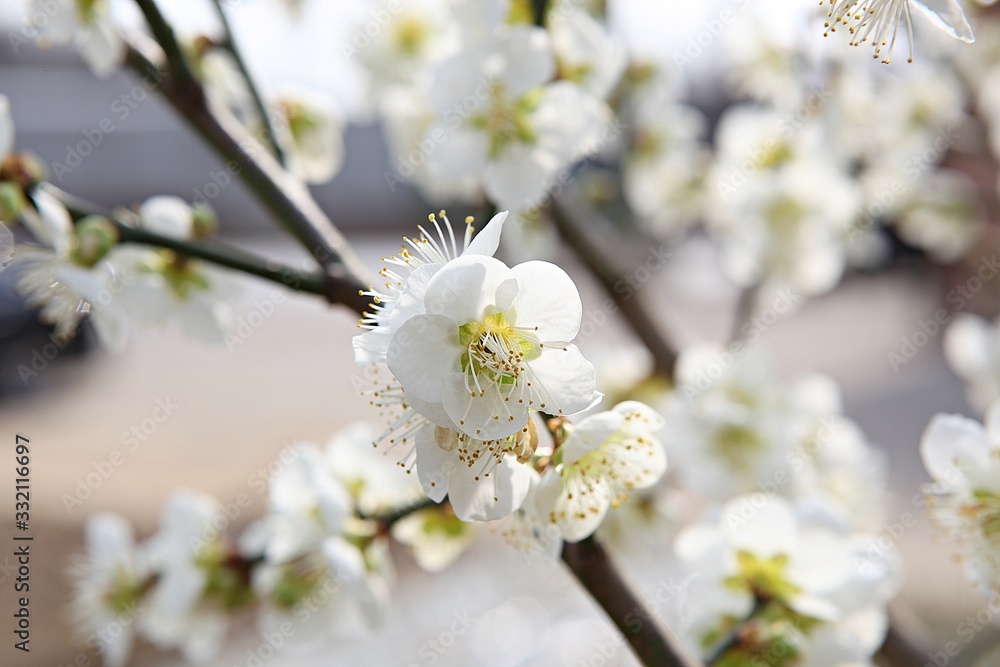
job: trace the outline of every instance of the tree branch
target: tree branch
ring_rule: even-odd
[[[165,77],[155,63],[134,44],[129,45],[127,63],[141,75],[152,80],[179,114],[227,161],[227,170],[240,176],[266,208],[295,236],[320,264],[336,284],[345,285],[353,282],[359,290],[366,285],[361,277],[367,273],[346,240],[314,201],[303,183],[286,172],[266,150],[256,150],[262,146],[225,108],[212,104],[200,83],[194,78],[172,31],[153,0],[136,0],[146,17],[152,31],[167,58],[167,64],[171,77]],[[334,294],[336,303],[349,303],[350,294]]]
[[[676,639],[647,609],[620,574],[603,547],[591,536],[579,542],[564,544],[561,556],[568,567],[623,634],[642,663],[648,667],[698,667],[700,663],[686,655],[677,645]]]
[[[266,259],[217,241],[196,242],[159,235],[138,227],[133,219],[123,219],[121,211],[112,211],[70,194],[48,183],[43,183],[38,186],[62,202],[75,220],[91,215],[99,215],[108,219],[117,229],[120,243],[133,243],[168,249],[188,257],[196,258],[262,278],[293,290],[322,296],[330,302],[345,305],[361,314],[368,306],[367,299],[356,295],[346,302],[336,300],[357,286],[353,284],[334,286],[329,276],[318,272],[306,272]]]
[[[652,320],[634,291],[622,291],[618,289],[624,282],[625,272],[614,266],[610,259],[602,249],[602,244],[611,244],[608,240],[597,241],[588,237],[586,226],[579,223],[565,205],[553,198],[549,208],[559,234],[580,258],[601,284],[608,296],[612,299],[635,333],[650,351],[654,360],[654,374],[668,379],[672,378],[676,357],[675,349]]]
[[[230,53],[246,83],[255,108],[262,121],[269,145],[279,163],[286,165],[285,157],[279,142],[278,137],[262,96],[251,75],[236,41],[226,13],[222,5],[222,0],[212,0],[224,30],[224,35],[222,46]]]

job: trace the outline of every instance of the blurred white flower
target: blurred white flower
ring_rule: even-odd
[[[546,24],[555,54],[559,78],[577,83],[599,99],[606,99],[611,95],[625,71],[627,63],[627,54],[623,45],[607,31],[606,27],[594,19],[574,0],[560,0],[548,8]]]
[[[47,0],[30,0],[27,11],[28,17],[40,16],[46,19],[44,23],[39,21],[37,41],[40,46],[76,44],[83,59],[95,74],[102,77],[108,76],[125,59],[126,45],[113,21],[110,0],[62,0],[58,3]]]
[[[218,523],[226,518],[216,500],[202,494],[178,490],[173,494],[163,512],[160,530],[147,544],[151,567],[158,575],[146,601],[145,610],[139,621],[142,634],[161,649],[177,648],[186,659],[195,664],[210,664],[220,652],[232,610],[249,601],[249,592],[245,584],[232,576],[227,566],[229,547],[220,534]]]
[[[902,240],[926,251],[932,260],[943,263],[950,263],[959,260],[972,248],[983,232],[985,218],[975,182],[963,172],[949,169],[939,169],[929,173],[916,184],[898,216],[894,218],[894,225]]]
[[[261,629],[266,635],[294,618],[299,629],[290,643],[302,650],[316,648],[336,637],[350,636],[372,628],[380,622],[386,601],[389,566],[375,538],[372,525],[355,517],[350,494],[324,463],[320,451],[311,445],[298,448],[294,459],[271,479],[268,513],[244,535],[241,548],[246,554],[263,554],[263,564],[254,571],[254,589],[264,602],[260,612]]]
[[[792,481],[797,450],[811,437],[816,437],[817,422],[840,411],[839,393],[831,381],[820,376],[805,377],[785,387],[776,380],[767,360],[758,348],[740,349],[738,357],[716,345],[702,344],[685,348],[679,357],[675,374],[677,384],[661,409],[670,427],[663,434],[664,443],[674,460],[674,469],[685,487],[721,501],[734,495],[758,490],[779,471],[786,472],[785,486]],[[794,469],[801,469],[804,459]]]
[[[276,100],[281,121],[274,123],[279,141],[285,151],[289,171],[310,183],[320,184],[331,180],[341,167],[344,153],[342,120],[340,114],[332,101],[318,94],[298,90],[285,92]]]
[[[126,346],[129,332],[128,319],[117,296],[128,276],[116,270],[109,261],[115,249],[116,234],[106,220],[94,217],[80,221],[75,229],[69,213],[61,203],[41,188],[32,195],[33,208],[24,208],[21,219],[41,245],[21,244],[15,246],[10,266],[18,273],[16,289],[25,299],[27,306],[41,308],[41,320],[55,328],[55,336],[64,339],[71,338],[76,332],[83,317],[88,314],[100,341],[108,351],[119,352]]]
[[[921,455],[926,469],[934,482],[925,488],[930,516],[945,533],[960,544],[968,576],[984,597],[993,598],[1000,587],[1000,403],[994,402],[988,410],[984,424],[956,415],[939,414],[933,418],[924,433],[921,443]]]
[[[174,323],[188,336],[210,343],[220,343],[225,341],[237,322],[233,306],[240,291],[239,282],[228,272],[167,249],[154,249],[144,245],[117,245],[108,256],[109,265],[129,278],[115,297],[133,320],[144,326],[161,326]],[[140,225],[149,231],[173,238],[189,240],[208,234],[205,209],[191,207],[185,202],[175,197],[154,197],[143,203],[139,210]]]
[[[894,556],[886,551],[864,568],[856,566],[859,538],[797,516],[794,507],[781,498],[757,494],[734,498],[704,520],[683,530],[674,544],[678,557],[700,575],[693,583],[692,595],[697,601],[689,632],[683,637],[692,649],[706,655],[714,651],[741,622],[742,630],[720,658],[721,662],[740,664],[755,657],[771,656],[777,664],[786,664],[782,658],[796,656],[804,666],[843,667],[866,663],[882,643],[887,625],[884,606],[895,590]]]
[[[138,618],[142,611],[141,598],[149,582],[150,572],[143,556],[134,543],[131,526],[121,516],[110,514],[98,514],[89,518],[85,526],[86,557],[75,564],[70,572],[75,588],[71,611],[80,634],[100,649],[104,665],[108,667],[124,667],[130,656],[134,642]]]
[[[566,441],[556,455],[557,465],[546,472],[540,483],[538,506],[548,522],[557,526],[566,541],[577,542],[594,533],[611,507],[617,507],[631,492],[649,487],[657,482],[666,470],[667,462],[663,447],[653,435],[665,426],[662,417],[646,405],[628,400],[609,411],[590,415],[574,425]]]
[[[975,40],[972,30],[958,0],[826,0],[828,5],[827,33],[836,31],[839,26],[845,26],[851,36],[851,44],[856,46],[869,41],[875,49],[875,58],[881,57],[883,63],[889,63],[901,24],[905,24],[905,30],[909,44],[909,61],[913,61],[913,36],[912,13],[914,7],[923,13],[932,24],[956,39],[969,43]]]
[[[991,323],[980,317],[967,314],[958,314],[945,332],[944,345],[945,356],[953,371],[965,381],[967,397],[970,405],[980,413],[984,413],[992,402],[1000,396],[1000,322]]]
[[[636,105],[632,121],[633,143],[623,162],[623,194],[630,207],[650,226],[654,234],[660,237],[671,237],[700,221],[704,204],[703,184],[710,154],[703,143],[706,121],[702,113],[694,107],[666,102],[662,97],[642,97]]]
[[[797,121],[773,109],[736,106],[727,109],[717,129],[718,148],[715,163],[709,173],[709,205],[706,211],[710,228],[722,242],[723,266],[730,278],[743,287],[763,282],[765,294],[785,287],[812,296],[832,289],[840,279],[846,262],[845,238],[847,230],[861,210],[862,193],[848,172],[848,167],[835,146],[829,142],[825,128],[816,121]]]
[[[484,43],[474,44],[444,62],[436,69],[430,96],[436,119],[424,136],[435,149],[426,156],[428,173],[447,184],[476,176],[489,199],[499,207],[520,210],[539,203],[558,172],[592,150],[611,115],[603,102],[569,81],[550,82],[555,74],[555,60],[547,32],[536,27],[499,25]]]
[[[475,526],[463,521],[445,507],[432,507],[411,514],[395,522],[390,530],[393,538],[408,547],[417,563],[421,568],[429,572],[438,572],[444,570],[460,556],[475,539],[477,531]]]

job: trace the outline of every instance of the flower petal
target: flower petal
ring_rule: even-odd
[[[571,342],[578,333],[582,318],[582,303],[577,288],[566,272],[553,264],[542,261],[530,261],[517,265],[511,269],[518,282],[518,291],[516,305],[516,325],[522,327],[537,327],[535,333],[541,341]]]
[[[442,388],[460,368],[461,351],[458,326],[451,318],[441,315],[417,315],[404,322],[392,336],[387,355],[387,364],[406,392],[431,403],[442,403]]]

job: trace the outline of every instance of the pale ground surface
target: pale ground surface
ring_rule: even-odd
[[[309,298],[281,303],[270,318],[234,351],[207,348],[165,333],[146,333],[119,359],[96,354],[54,365],[32,381],[33,393],[5,405],[0,417],[0,434],[26,433],[33,443],[32,650],[29,661],[10,650],[9,620],[3,623],[0,665],[70,665],[77,655],[63,622],[64,570],[67,557],[81,549],[81,523],[87,515],[106,509],[121,512],[134,522],[141,537],[151,533],[170,490],[179,485],[206,491],[225,501],[248,492],[254,505],[235,521],[238,526],[262,512],[264,501],[247,479],[274,459],[288,440],[305,439],[321,442],[345,424],[374,415],[344,377],[354,370],[349,339],[356,331],[354,317]],[[842,384],[848,414],[860,421],[871,439],[888,447],[895,502],[891,520],[913,511],[920,522],[897,542],[909,569],[902,601],[913,608],[940,640],[964,643],[957,626],[967,614],[985,607],[970,591],[948,545],[936,542],[926,521],[910,504],[910,498],[924,478],[916,450],[921,431],[935,411],[966,411],[960,385],[943,364],[938,338],[895,375],[886,357],[937,305],[931,289],[903,275],[853,278],[830,296],[810,302],[798,315],[773,327],[764,338],[786,377],[808,369],[829,373]],[[558,564],[527,560],[490,535],[443,575],[421,575],[401,553],[394,611],[383,631],[369,640],[345,643],[320,658],[276,657],[266,662],[274,667],[294,665],[531,665],[634,664],[592,604],[577,590]],[[678,256],[678,265],[658,275],[642,289],[642,299],[663,304],[656,314],[683,339],[719,335],[727,329],[732,297],[703,253]],[[178,408],[82,503],[70,513],[60,498],[121,445],[122,433],[149,416],[157,401],[170,399]],[[630,567],[644,594],[652,596],[674,581],[663,554],[630,548]],[[253,665],[249,653],[262,645],[244,622],[220,666]],[[585,351],[597,357],[625,339],[625,329],[610,323],[585,342]],[[361,253],[371,261],[397,247],[397,237],[361,241]],[[177,665],[175,656],[140,650],[133,665]],[[586,313],[598,309],[605,298],[591,284],[582,284]],[[0,582],[0,615],[11,619],[11,580]],[[9,490],[12,463],[3,463],[0,475]],[[606,663],[596,658],[603,650],[611,655]],[[0,518],[13,508],[0,506]]]

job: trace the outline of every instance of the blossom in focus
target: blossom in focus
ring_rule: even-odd
[[[913,34],[912,13],[914,8],[920,11],[933,25],[955,38],[968,43],[975,41],[974,35],[963,10],[957,0],[826,0],[828,20],[826,24],[827,34],[842,26],[851,34],[851,45],[857,46],[868,41],[873,45],[876,59],[881,57],[883,63],[888,63],[902,25],[904,27],[909,44],[909,61],[913,61]]]
[[[988,409],[984,424],[958,415],[939,414],[933,418],[923,434],[920,450],[924,465],[934,482],[926,486],[924,491],[930,516],[946,535],[960,544],[967,574],[984,597],[992,598],[1000,585],[1000,403],[994,402]]]
[[[658,439],[652,435],[664,428],[663,418],[645,404],[627,400],[609,411],[588,416],[573,426],[569,436],[557,454],[555,467],[547,471],[541,481],[538,504],[549,523],[557,526],[566,541],[576,542],[592,534],[599,526],[610,508],[616,507],[633,492],[653,485],[662,477],[667,465],[666,455]]]
[[[47,0],[30,0],[27,17],[41,16],[48,19],[37,26],[38,33],[37,42],[42,46],[75,44],[79,50],[83,59],[95,74],[102,77],[108,76],[125,59],[126,45],[113,20],[110,0],[70,0],[53,3]]]
[[[75,587],[71,610],[75,622],[82,637],[97,637],[104,664],[110,667],[124,667],[128,660],[135,640],[137,619],[141,611],[140,599],[148,585],[149,571],[141,550],[135,546],[131,527],[121,516],[109,514],[98,514],[89,518],[85,526],[86,557],[76,562],[70,572]]]
[[[501,439],[515,434],[526,426],[530,409],[568,416],[589,407],[599,396],[596,392],[594,368],[570,342],[579,330],[582,314],[581,299],[570,277],[555,265],[539,261],[527,262],[510,269],[498,260],[484,256],[459,257],[441,268],[428,283],[424,294],[424,314],[414,315],[394,333],[386,362],[407,395],[431,406],[440,406],[449,421],[438,426],[451,427],[475,439]],[[441,419],[438,407],[414,407],[430,420]]]

